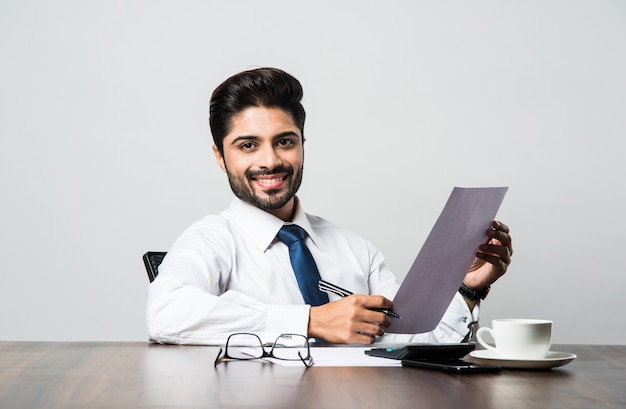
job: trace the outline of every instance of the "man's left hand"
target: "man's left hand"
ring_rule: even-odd
[[[473,289],[479,290],[488,287],[503,275],[504,275],[511,261],[511,257],[513,252],[511,235],[509,233],[509,228],[504,224],[495,220],[486,234],[489,238],[486,243],[480,245],[474,261],[463,281],[465,285]]]

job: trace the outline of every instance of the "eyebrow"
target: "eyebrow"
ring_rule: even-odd
[[[239,136],[234,139],[231,143],[230,145],[234,145],[242,141],[255,141],[261,139],[257,136],[251,136],[253,135],[248,136],[244,135],[245,136]]]
[[[261,139],[259,136],[253,135],[243,135],[235,138],[231,143],[231,145],[234,145],[242,141],[257,141]],[[289,136],[294,136],[298,138],[300,138],[300,137],[296,132],[292,131],[287,131],[274,135],[271,140],[274,140],[282,138]]]

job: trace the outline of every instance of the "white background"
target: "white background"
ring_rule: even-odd
[[[503,316],[554,319],[554,343],[626,343],[626,267],[624,247],[626,98],[626,1],[229,1],[86,1],[0,0],[0,340],[147,340],[144,322],[146,275],[140,256],[147,250],[167,250],[184,228],[204,215],[221,211],[230,202],[231,192],[212,155],[207,110],[210,93],[225,77],[258,66],[277,66],[293,74],[303,82],[307,114],[305,178],[300,194],[309,212],[326,217],[371,239],[386,255],[390,266],[402,279],[439,214],[453,186],[510,186],[497,218],[511,226],[515,247],[514,262],[483,305],[482,324]]]

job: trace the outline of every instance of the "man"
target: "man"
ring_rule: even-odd
[[[218,215],[210,215],[188,228],[173,245],[160,267],[158,276],[148,289],[147,321],[150,338],[155,342],[189,344],[223,344],[230,333],[242,332],[256,333],[265,341],[273,341],[280,333],[294,333],[335,343],[370,344],[377,340],[424,342],[461,342],[469,333],[468,324],[477,320],[477,297],[465,298],[457,293],[437,328],[431,334],[383,335],[392,318],[377,309],[393,309],[392,299],[399,287],[395,277],[385,264],[383,256],[370,242],[323,219],[306,213],[296,194],[301,183],[303,171],[305,111],[301,104],[302,90],[300,83],[289,74],[275,68],[261,68],[240,73],[228,79],[213,92],[210,105],[210,126],[214,141],[213,150],[219,166],[226,173],[235,197],[228,209]],[[289,248],[277,236],[284,226],[294,224],[304,229],[304,240],[322,279],[352,291],[354,295],[312,305],[306,305],[290,260]],[[487,288],[507,271],[512,250],[508,227],[495,221],[487,234],[491,242],[479,246],[475,262],[462,283],[469,289],[480,291]]]

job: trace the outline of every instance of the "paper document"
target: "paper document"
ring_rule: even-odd
[[[394,309],[402,318],[393,320],[386,333],[407,333],[412,334],[432,331],[440,321],[453,298],[473,261],[479,245],[487,240],[485,233],[491,226],[508,188],[504,187],[488,188],[459,188],[455,186],[442,212],[411,267],[394,299]]]

